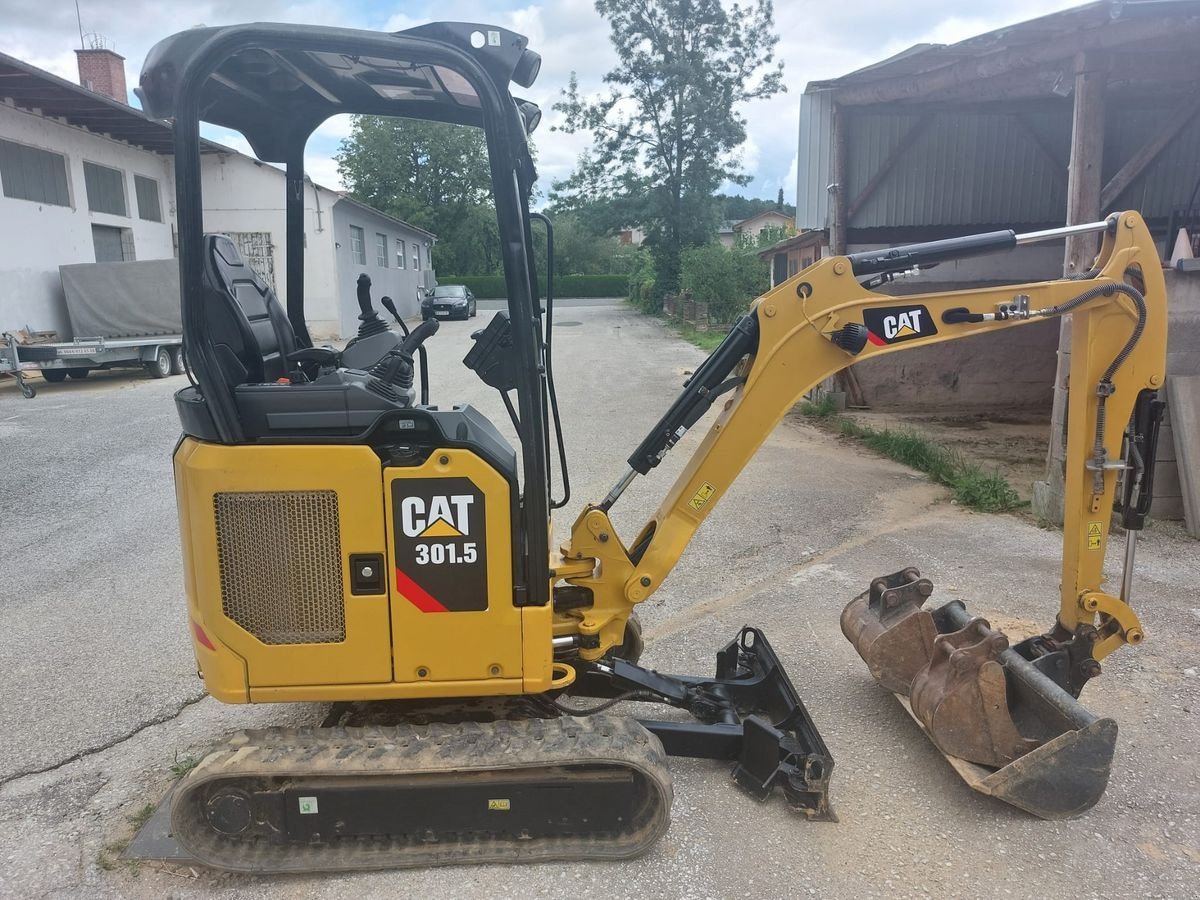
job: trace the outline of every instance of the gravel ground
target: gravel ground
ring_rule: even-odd
[[[1170,531],[1149,531],[1140,552],[1136,596],[1149,638],[1113,656],[1084,696],[1092,711],[1117,719],[1121,733],[1109,791],[1099,805],[1077,821],[1045,823],[969,791],[891,697],[876,686],[838,628],[839,610],[875,576],[915,562],[937,585],[936,599],[961,598],[1018,637],[1041,627],[1056,609],[1058,535],[1013,517],[972,514],[956,507],[922,477],[790,419],[780,426],[714,512],[662,589],[642,607],[649,665],[668,671],[706,673],[716,650],[747,622],[766,630],[838,761],[830,793],[839,823],[805,823],[777,797],[761,805],[735,789],[724,764],[676,759],[672,829],[646,857],[627,863],[458,868],[334,877],[245,878],[169,866],[112,863],[138,812],[167,791],[173,761],[202,751],[208,741],[245,726],[318,722],[325,709],[309,705],[225,707],[206,697],[196,677],[185,628],[170,457],[178,429],[170,396],[181,380],[152,381],[135,372],[40,387],[38,399],[25,402],[10,383],[0,384],[0,486],[8,514],[0,549],[0,734],[0,897],[365,897],[716,897],[1200,897],[1200,770],[1193,750],[1200,736],[1198,544]],[[572,468],[573,510],[603,495],[622,471],[624,460],[702,354],[621,305],[564,302],[555,331],[557,374]],[[447,323],[431,343],[434,402],[470,401],[504,424],[503,406],[458,363],[487,312],[473,323]],[[614,510],[614,522],[625,537],[635,533],[700,439],[698,427],[651,477],[637,480]],[[561,536],[572,519],[555,521]]]

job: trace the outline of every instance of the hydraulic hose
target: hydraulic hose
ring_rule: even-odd
[[[1096,467],[1093,476],[1093,493],[1098,494],[1103,492],[1104,463],[1106,458],[1104,446],[1104,436],[1106,424],[1106,400],[1113,392],[1112,377],[1133,351],[1144,331],[1147,318],[1147,308],[1143,294],[1131,285],[1118,282],[1107,282],[1091,288],[1079,295],[1059,305],[1040,311],[1041,315],[1046,317],[1061,316],[1096,298],[1122,294],[1133,300],[1137,315],[1136,324],[1125,344],[1106,369],[1097,386],[1097,418],[1093,452],[1093,459]]]

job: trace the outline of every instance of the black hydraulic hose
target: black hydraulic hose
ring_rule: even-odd
[[[1042,311],[1043,316],[1062,316],[1095,298],[1123,294],[1132,300],[1137,312],[1136,324],[1125,344],[1104,372],[1097,387],[1097,419],[1093,455],[1097,468],[1094,473],[1094,493],[1098,494],[1103,492],[1103,470],[1100,466],[1104,458],[1104,435],[1106,423],[1106,398],[1113,393],[1112,377],[1133,351],[1144,331],[1147,318],[1147,308],[1143,294],[1131,285],[1117,282],[1108,282],[1091,288],[1070,300]]]
[[[551,701],[554,708],[565,714],[577,717],[584,717],[596,714],[606,710],[620,703],[629,701],[660,702],[662,698],[648,691],[637,689],[627,691],[594,706],[583,708],[575,708],[563,703],[557,699]]]

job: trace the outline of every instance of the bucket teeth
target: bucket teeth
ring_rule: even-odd
[[[945,753],[973,762],[999,768],[1035,749],[1040,742],[1025,738],[1019,733],[1009,710],[1006,677],[1000,656],[1010,643],[1005,635],[992,630],[986,619],[975,617],[961,630],[936,636],[929,664],[916,675],[911,684],[910,699],[915,716],[925,725],[936,745]]]
[[[873,677],[888,690],[907,695],[914,677],[927,665],[932,655],[937,629],[929,612],[920,607],[932,593],[934,585],[914,568],[909,568],[874,580],[869,589],[854,600],[844,610],[841,617],[841,630],[867,664]]]

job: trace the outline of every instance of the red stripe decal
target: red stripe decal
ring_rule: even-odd
[[[447,608],[433,597],[397,567],[396,572],[396,587],[398,592],[421,611],[427,613],[448,612]]]
[[[190,620],[193,633],[197,641],[208,650],[216,652],[216,648],[212,642],[199,624],[193,620]]]
[[[874,333],[875,332],[868,331],[868,340],[873,344],[877,346],[886,346],[886,342]]]

